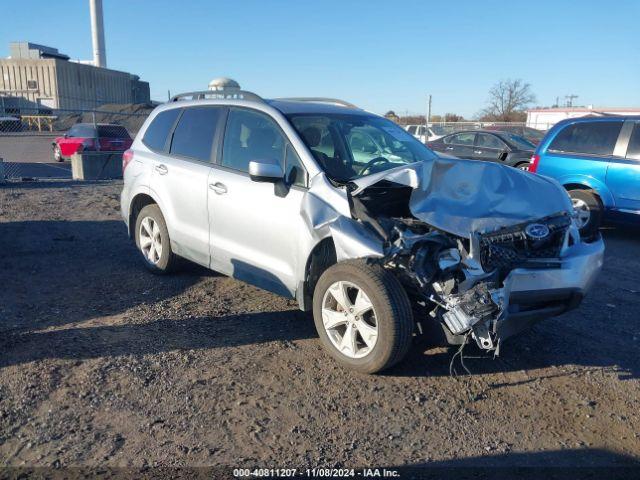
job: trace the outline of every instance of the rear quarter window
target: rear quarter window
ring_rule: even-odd
[[[168,136],[177,118],[181,111],[178,107],[174,109],[168,110],[159,113],[152,121],[145,132],[144,136],[142,140],[145,145],[152,150],[163,151],[165,147]]]
[[[548,150],[552,152],[567,153],[574,153],[596,155],[612,155],[622,126],[622,121],[599,121],[597,122],[582,122],[569,125],[559,132],[550,144]]]

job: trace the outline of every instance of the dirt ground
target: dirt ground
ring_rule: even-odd
[[[176,276],[158,277],[146,272],[128,238],[119,213],[120,182],[92,184],[47,181],[0,186],[0,462],[6,466],[100,466],[145,468],[155,466],[322,467],[474,466],[606,466],[635,464],[640,457],[640,355],[640,236],[637,231],[617,228],[605,231],[607,248],[605,269],[592,293],[576,311],[545,321],[503,345],[500,358],[466,359],[472,375],[449,377],[449,362],[454,350],[414,348],[406,361],[383,375],[365,376],[341,369],[321,350],[310,316],[297,311],[295,303],[192,265]]]

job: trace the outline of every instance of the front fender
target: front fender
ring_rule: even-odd
[[[572,185],[581,185],[597,192],[605,207],[613,207],[615,204],[613,196],[605,183],[591,176],[579,174],[572,174],[557,178],[558,182],[565,188]]]

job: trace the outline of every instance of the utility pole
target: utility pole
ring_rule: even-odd
[[[570,108],[573,107],[573,100],[579,97],[577,96],[579,95],[572,94],[568,94],[570,95],[566,95],[565,97],[566,101],[567,99],[566,106]]]
[[[428,103],[427,114],[426,119],[427,127],[431,120],[431,116],[432,100],[432,96],[430,93],[428,96]]]

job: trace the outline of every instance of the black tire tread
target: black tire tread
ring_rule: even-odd
[[[142,260],[146,268],[151,272],[158,275],[163,275],[175,272],[179,265],[179,258],[171,249],[170,239],[165,219],[158,205],[154,203],[145,206],[139,211],[135,219],[135,237],[136,247],[140,250],[139,239],[139,227],[138,220],[146,216],[152,216],[160,226],[161,229],[166,238],[166,247],[164,247],[163,245],[163,255],[166,248],[166,249],[168,257],[164,266],[155,266],[151,264],[143,258]]]
[[[386,359],[372,364],[358,366],[350,364],[346,366],[364,373],[373,373],[387,369],[396,364],[404,358],[411,347],[414,328],[413,313],[410,301],[403,287],[397,278],[378,264],[367,263],[363,260],[348,260],[336,264],[325,271],[318,282],[321,287],[324,283],[323,276],[339,274],[341,270],[355,270],[360,274],[367,277],[374,287],[385,294],[389,301],[384,304],[390,312],[378,312],[378,316],[388,314],[395,320],[391,338],[383,340],[392,342],[392,350]],[[314,296],[314,315],[316,308],[315,301],[316,297],[324,293],[317,292]]]

